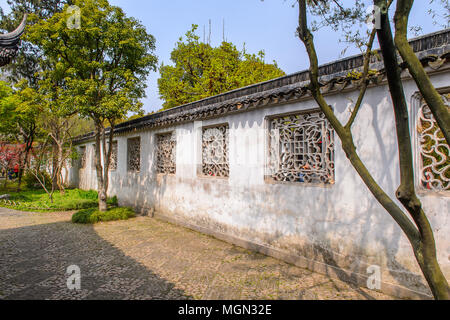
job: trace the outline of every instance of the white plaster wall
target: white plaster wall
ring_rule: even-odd
[[[256,243],[263,244],[358,273],[365,273],[368,265],[381,265],[383,282],[395,284],[420,292],[428,291],[409,244],[401,230],[371,194],[347,159],[336,135],[335,158],[336,183],[331,186],[310,186],[302,184],[275,184],[264,181],[267,142],[266,117],[291,112],[318,108],[312,99],[300,102],[260,109],[205,121],[188,123],[174,127],[129,134],[115,138],[118,142],[118,170],[111,172],[110,195],[117,195],[121,205],[131,205],[143,210],[154,210],[215,231],[222,232]],[[376,180],[392,198],[399,183],[398,156],[393,112],[387,86],[379,86],[368,89],[363,106],[353,127],[354,140],[360,156]],[[202,177],[197,174],[197,164],[201,162],[201,127],[223,123],[228,123],[230,132],[229,156],[230,160],[230,175],[228,179]],[[420,196],[435,233],[439,261],[447,278],[450,279],[450,244],[449,197],[424,192]],[[175,175],[157,175],[154,166],[155,133],[177,131],[177,171]],[[330,95],[326,98],[333,107],[338,118],[344,123],[350,115],[351,100],[356,101],[357,92]],[[127,172],[126,160],[127,138],[141,136],[141,170],[137,173]],[[87,168],[80,175],[80,187],[87,189],[96,189],[95,172],[90,168],[91,160],[88,152]],[[449,86],[448,75],[440,74],[431,77],[437,88]],[[413,81],[405,81],[404,86],[408,102],[417,89]]]

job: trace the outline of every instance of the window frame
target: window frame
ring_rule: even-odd
[[[86,162],[87,153],[86,155],[87,149],[86,145],[82,145],[84,146],[80,146],[78,152],[79,150],[80,155],[79,164],[79,170],[85,170],[87,165],[87,160]],[[83,152],[80,151],[83,150]],[[84,156],[84,160],[83,158]],[[84,165],[83,163],[84,161]]]
[[[142,167],[142,140],[141,136],[137,136],[133,137],[127,138],[127,172],[134,173],[138,173],[141,171]],[[137,170],[130,168],[130,141],[132,141],[133,140],[138,140],[139,142],[139,169]]]
[[[94,170],[95,172],[96,169],[95,153],[96,151],[96,143],[94,143],[93,145],[92,143],[90,150],[91,148],[91,170]],[[100,156],[101,158],[101,155]]]
[[[115,143],[116,147],[116,159],[115,168],[108,167],[108,171],[113,172],[117,171],[118,169],[118,165],[119,159],[118,154],[119,156],[119,145],[117,140],[113,140],[112,144],[114,145]],[[111,160],[113,156],[113,152],[111,152]],[[107,143],[107,144],[109,148],[109,143]],[[111,167],[111,163],[110,161],[110,165]]]
[[[177,139],[176,130],[170,130],[172,131],[167,131],[155,133],[154,137],[155,141],[155,152],[154,156],[155,162],[155,171],[157,175],[165,175],[172,176],[176,175],[177,171],[177,160],[176,156],[177,146]],[[170,135],[175,138],[174,139],[175,143],[174,148],[175,155],[174,156],[174,171],[173,173],[169,172],[160,172],[158,171],[159,165],[159,138],[163,136],[168,136]]]
[[[413,158],[414,164],[414,181],[418,195],[424,195],[439,196],[450,197],[450,190],[438,190],[426,188],[423,184],[421,177],[423,162],[421,154],[421,150],[420,135],[418,131],[419,125],[419,112],[423,105],[423,98],[420,92],[416,91],[411,97],[410,120],[410,126],[412,133],[411,137],[413,140],[413,150],[414,154]],[[450,87],[445,87],[436,89],[440,95],[450,94]]]
[[[282,113],[267,115],[264,122],[265,133],[265,149],[264,153],[265,157],[264,180],[266,184],[281,184],[293,186],[308,187],[314,187],[331,188],[336,185],[336,146],[335,131],[330,123],[328,127],[331,131],[330,143],[332,150],[331,159],[332,165],[332,175],[331,182],[321,182],[315,181],[311,182],[291,181],[282,181],[274,178],[271,166],[271,129],[271,122],[275,119],[306,114],[323,113],[320,108],[308,108],[310,109],[296,110]],[[325,116],[324,117],[325,121],[329,122]],[[328,151],[324,151],[325,156]],[[324,147],[327,149],[328,145]],[[329,169],[327,167],[324,171]]]
[[[200,162],[197,168],[197,176],[200,178],[211,179],[224,180],[228,180],[231,172],[230,167],[230,158],[229,133],[230,127],[229,122],[220,122],[216,123],[202,126],[199,129],[201,130],[200,135],[200,139],[199,143],[200,149]],[[205,131],[209,129],[217,128],[220,127],[226,127],[225,132],[225,138],[227,142],[227,158],[228,172],[226,176],[208,175],[204,173],[203,142],[203,135]],[[226,135],[228,132],[228,138]]]

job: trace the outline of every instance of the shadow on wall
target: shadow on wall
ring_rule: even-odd
[[[364,200],[369,192],[354,169],[345,157],[341,161],[347,161],[348,165],[342,166],[343,170],[339,171],[339,178],[354,182],[343,190],[316,188],[314,197],[298,197],[302,187],[296,186],[282,188],[278,185],[264,186],[259,189],[252,187],[239,187],[239,189],[214,193],[236,198],[242,210],[228,213],[236,221],[244,221],[243,214],[248,215],[252,225],[242,223],[240,228],[223,225],[204,216],[199,215],[198,219],[192,218],[189,222],[213,230],[224,230],[232,236],[259,242],[277,248],[286,249],[299,255],[334,266],[365,275],[367,266],[374,264],[382,267],[382,276],[387,276],[387,280],[419,292],[429,293],[411,250],[407,265],[398,262],[400,248],[402,248],[401,260],[405,262],[405,249],[406,237],[388,214],[370,194],[370,200]],[[170,207],[184,207],[172,188],[168,189],[167,176],[157,177],[152,174],[153,169],[135,176],[119,177],[109,184],[127,188],[129,196],[128,202],[138,208],[152,209],[160,207],[161,200],[170,198],[173,202]],[[368,150],[376,155],[376,159],[367,159],[369,171],[373,163],[379,162],[387,164],[397,163],[397,150],[383,139],[383,134],[396,129],[389,123],[379,121],[381,105],[386,103],[384,96],[372,99],[374,107],[364,105],[366,117],[360,118],[356,124],[361,128],[373,127],[372,140],[377,144],[369,146],[363,135],[355,137],[360,153]],[[372,172],[388,194],[393,194],[398,177],[392,177],[392,168],[388,166],[380,171]],[[241,116],[240,120],[230,121],[230,128],[261,128],[263,119],[255,121],[253,116],[249,113]],[[298,199],[283,203],[284,215],[296,218],[299,226],[285,226],[288,220],[278,219],[276,212],[283,198]],[[309,236],[306,243],[296,243],[286,237],[286,229],[298,231],[298,234]],[[206,182],[176,180],[179,183],[190,183],[194,194],[199,187],[199,192],[204,189],[201,184],[214,184],[213,179]],[[343,200],[342,191],[354,198],[352,203],[337,210],[334,204]],[[340,279],[349,282],[356,282],[354,273],[341,270],[336,273]],[[228,199],[215,199],[211,192],[208,202],[218,205]],[[267,220],[272,220],[271,234],[262,232],[267,226]],[[361,214],[348,214],[353,210]],[[119,197],[121,190],[115,190]],[[287,189],[290,194],[283,194]],[[275,212],[269,217],[268,212]],[[353,234],[356,238],[348,238]],[[365,154],[359,154],[364,159]],[[212,189],[220,191],[219,187]]]
[[[343,212],[341,216],[337,216],[332,204],[341,199],[337,193],[325,193],[326,201],[330,205],[326,206],[326,214],[323,221],[343,221],[350,229],[353,225],[358,228],[360,236],[352,248],[345,250],[353,253],[347,256],[344,252],[334,252],[333,248],[336,248],[336,238],[330,235],[336,234],[336,227],[331,223],[322,223],[316,232],[323,234],[320,238],[319,245],[315,244],[306,250],[313,252],[312,259],[322,261],[331,266],[348,268],[366,276],[365,266],[373,264],[378,265],[382,268],[382,277],[390,276],[397,284],[422,294],[432,295],[418,267],[412,249],[409,250],[410,256],[408,266],[399,262],[397,258],[400,248],[400,243],[409,245],[406,236],[389,214],[375,199],[364,184],[363,189],[357,190],[354,183],[354,199],[365,199],[363,193],[368,193],[372,200],[360,204],[359,209],[364,208],[360,215],[355,215],[351,218]],[[382,96],[372,98],[374,106],[364,105],[367,118],[360,114],[356,124],[361,128],[373,128],[376,145],[368,145],[363,134],[355,139],[355,143],[358,147],[358,152],[371,173],[384,190],[390,195],[399,206],[403,208],[393,195],[398,186],[399,176],[392,177],[392,167],[388,166],[375,172],[370,168],[378,162],[386,164],[398,164],[398,155],[396,144],[390,145],[383,138],[383,132],[395,132],[395,124],[388,121],[380,121],[380,115],[381,105],[386,104],[386,98]],[[333,271],[339,279],[348,282],[357,283],[356,275],[349,272],[334,269]],[[342,178],[351,178],[358,183],[362,183],[361,179],[349,162],[349,166],[341,173]],[[370,248],[375,242],[379,248],[376,256],[372,251],[368,260],[365,248]],[[365,152],[377,155],[376,160],[367,158]],[[324,207],[316,206],[315,211],[323,211]],[[393,282],[389,278],[386,282]],[[402,255],[404,261],[405,251]],[[392,141],[396,141],[394,135]]]
[[[270,234],[258,232],[265,228],[264,213],[256,208],[254,223],[251,228],[235,230],[226,226],[221,227],[228,232],[238,237],[256,239],[258,243],[266,244],[273,248],[278,248],[308,259],[310,261],[302,261],[299,265],[358,286],[366,286],[367,266],[376,265],[381,267],[382,292],[387,283],[398,285],[411,290],[417,293],[429,296],[431,293],[417,265],[411,248],[409,257],[403,250],[401,263],[398,259],[400,244],[408,243],[405,236],[386,211],[380,212],[379,204],[374,201],[360,204],[365,209],[358,215],[346,215],[344,211],[336,212],[333,207],[333,201],[338,201],[338,195],[331,193],[323,193],[329,205],[323,207],[319,202],[309,201],[308,206],[313,214],[305,213],[299,204],[296,214],[300,217],[298,226],[301,237],[289,236],[282,232],[283,224],[277,225],[277,221],[273,221],[273,230]],[[400,296],[405,294],[394,288],[384,292]],[[280,196],[276,193],[266,195],[266,200]],[[325,267],[319,263],[323,263],[334,268]],[[252,191],[244,191],[249,195]],[[357,234],[354,239],[351,234]],[[416,298],[416,293],[410,293]]]
[[[50,224],[3,230],[1,231],[0,252],[0,299],[12,300],[31,299],[37,300],[50,299],[85,299],[89,300],[150,299],[191,299],[182,290],[174,289],[175,285],[160,277],[140,263],[132,259],[103,239],[96,233],[92,226],[79,225],[75,227],[68,222]],[[67,268],[72,265],[77,265],[81,271],[81,290],[72,291],[67,288]]]

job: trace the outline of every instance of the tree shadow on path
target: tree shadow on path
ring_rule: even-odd
[[[98,235],[92,226],[76,225],[66,222],[49,223],[12,229],[0,230],[0,299],[13,300],[31,299],[35,300],[54,299],[120,300],[125,299],[193,299],[181,290],[175,288],[174,284],[162,278],[103,239]],[[81,272],[81,290],[69,290],[66,283],[70,275],[65,273],[70,265],[75,265],[79,267]]]

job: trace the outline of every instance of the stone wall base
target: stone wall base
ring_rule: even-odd
[[[256,243],[234,236],[226,234],[193,224],[164,214],[153,210],[149,210],[143,214],[163,221],[168,222],[188,228],[238,246],[250,250],[255,251],[274,258],[281,260],[299,267],[304,268],[317,273],[326,275],[332,278],[351,283],[360,287],[367,287],[368,276],[348,270],[333,266],[301,256],[290,253],[279,249]],[[405,287],[395,284],[384,282],[382,280],[380,292],[403,299],[426,300],[432,299],[432,296],[419,292],[414,291]]]

